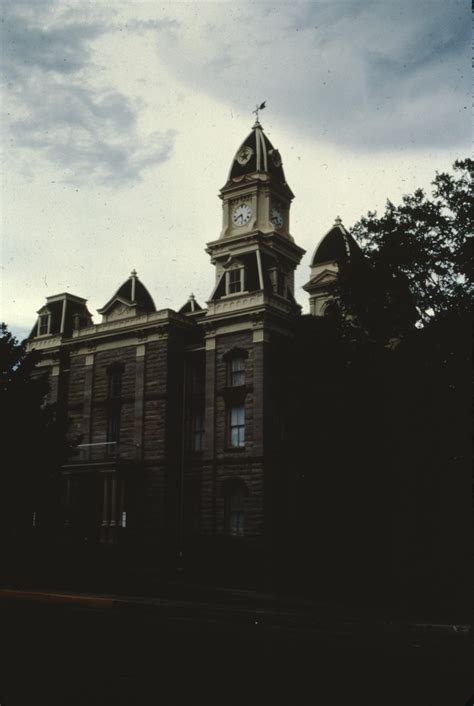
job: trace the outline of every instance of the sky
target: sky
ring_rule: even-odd
[[[300,287],[309,279],[309,261],[317,244],[339,215],[348,229],[367,211],[383,211],[387,197],[396,203],[419,186],[428,190],[436,171],[449,171],[454,160],[468,156],[471,148],[470,86],[470,8],[468,0],[322,0],[282,2],[231,0],[186,2],[3,0],[0,12],[1,92],[1,318],[20,339],[28,334],[46,297],[66,291],[85,298],[97,324],[98,312],[135,267],[158,308],[180,309],[192,291],[204,307],[214,285],[214,271],[204,246],[219,237],[222,213],[218,190],[225,184],[234,153],[253,126],[255,104],[267,101],[260,117],[264,130],[282,156],[287,181],[295,194],[291,215],[291,232],[297,243],[307,251],[296,273],[297,299],[307,312],[307,296]]]

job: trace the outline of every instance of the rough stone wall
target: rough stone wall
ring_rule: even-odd
[[[202,489],[202,531],[206,534],[224,534],[226,530],[225,523],[225,492],[226,482],[237,478],[244,482],[249,494],[244,501],[245,523],[245,535],[250,536],[261,535],[264,527],[263,506],[263,365],[262,344],[253,344],[252,333],[248,331],[217,336],[215,349],[206,351],[206,439]],[[229,442],[229,429],[228,410],[234,401],[243,399],[245,408],[245,448],[231,448]],[[248,354],[245,367],[245,392],[229,389],[228,372],[228,363],[224,356],[235,348],[244,349]]]

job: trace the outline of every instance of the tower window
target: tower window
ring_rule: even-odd
[[[46,313],[39,316],[38,325],[38,336],[48,335],[50,331],[50,314]]]
[[[235,357],[230,360],[228,365],[229,367],[229,385],[232,387],[236,387],[241,386],[245,384],[245,362],[244,358],[240,357]]]
[[[243,291],[244,287],[244,268],[243,267],[230,270],[226,274],[227,294],[237,293]]]
[[[233,448],[240,448],[245,446],[245,409],[244,405],[237,405],[231,407],[229,411],[229,445]]]

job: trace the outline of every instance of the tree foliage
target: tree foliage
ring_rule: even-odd
[[[294,416],[300,474],[300,523],[308,540],[303,550],[305,556],[314,551],[320,574],[340,575],[338,586],[351,575],[349,594],[366,557],[362,575],[386,576],[395,593],[405,578],[418,576],[420,595],[426,601],[426,587],[439,586],[455,600],[466,587],[471,481],[470,419],[472,264],[472,202],[469,170],[474,162],[466,160],[454,164],[454,175],[436,174],[431,199],[420,189],[396,206],[389,201],[382,217],[370,213],[351,230],[363,249],[364,257],[341,268],[336,291],[340,306],[333,317],[305,317],[293,363],[296,373],[299,407]],[[408,579],[407,592],[413,592],[416,583]]]
[[[0,407],[2,418],[2,429],[4,442],[2,446],[2,469],[0,473],[0,499],[3,523],[24,525],[26,519],[44,500],[44,495],[48,492],[49,484],[55,477],[68,452],[69,446],[66,438],[67,422],[60,414],[56,405],[46,402],[50,387],[48,379],[37,366],[40,355],[35,351],[27,352],[25,342],[19,342],[8,330],[7,326],[2,322],[0,333]]]
[[[385,212],[380,218],[376,212],[370,212],[353,227],[352,232],[363,249],[369,273],[369,279],[373,279],[376,272],[378,284],[383,277],[386,292],[390,290],[390,283],[396,284],[395,289],[406,282],[420,321],[425,324],[435,318],[448,312],[462,313],[470,310],[474,294],[473,273],[474,269],[473,246],[473,209],[471,180],[474,164],[472,158],[454,162],[454,174],[437,173],[432,185],[432,198],[428,197],[423,189],[417,189],[413,194],[404,196],[401,204],[395,206],[391,201],[387,201]],[[380,302],[380,290],[376,297]]]

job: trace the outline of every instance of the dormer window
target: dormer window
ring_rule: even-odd
[[[50,325],[51,315],[48,313],[44,313],[39,316],[38,323],[38,336],[42,336],[50,334]]]
[[[244,267],[230,269],[226,274],[226,294],[231,294],[240,292],[244,290]]]

